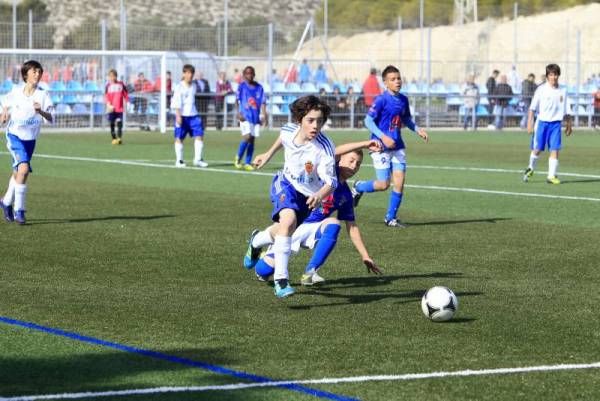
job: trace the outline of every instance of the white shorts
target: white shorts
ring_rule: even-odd
[[[377,170],[389,169],[392,164],[405,164],[406,160],[405,149],[401,149],[397,150],[389,150],[381,152],[376,152],[370,153],[373,161],[374,167]]]
[[[247,121],[241,121],[240,123],[241,135],[250,135],[254,137],[259,137],[260,135],[260,124],[253,124]]]

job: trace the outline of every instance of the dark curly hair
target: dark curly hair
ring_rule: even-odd
[[[326,121],[331,113],[331,108],[323,100],[318,97],[314,95],[308,95],[297,99],[292,103],[290,108],[292,116],[292,120],[297,123],[300,123],[304,117],[312,110],[317,110],[322,112],[322,116],[324,121]]]

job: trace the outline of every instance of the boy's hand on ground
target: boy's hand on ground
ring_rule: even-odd
[[[363,262],[366,267],[368,272],[371,273],[373,273],[379,275],[383,274],[383,271],[376,265],[372,259],[364,259]]]

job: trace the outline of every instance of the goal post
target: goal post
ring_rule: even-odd
[[[98,128],[106,125],[104,98],[104,88],[107,81],[107,72],[111,69],[117,70],[118,78],[128,86],[130,100],[124,114],[124,120],[127,127],[155,127],[165,134],[167,122],[167,52],[151,51],[121,51],[34,49],[0,49],[0,96],[4,96],[14,86],[22,83],[20,67],[25,61],[32,59],[39,61],[45,69],[40,85],[48,90],[55,106],[56,121],[54,125],[58,128]],[[144,85],[136,87],[135,82],[142,73],[144,77]]]

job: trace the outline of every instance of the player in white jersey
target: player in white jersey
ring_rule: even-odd
[[[335,167],[335,147],[331,140],[321,133],[321,129],[330,114],[330,107],[317,97],[310,95],[297,99],[291,106],[293,123],[284,125],[277,140],[267,152],[256,157],[254,163],[258,169],[263,167],[279,149],[283,148],[285,160],[283,171],[278,172],[273,180],[271,188],[271,201],[273,205],[272,220],[279,223],[273,240],[268,229],[259,232],[255,229],[249,241],[250,256],[244,259],[244,266],[251,269],[257,262],[261,247],[272,242],[275,265],[274,279],[276,296],[281,298],[293,295],[295,291],[288,282],[288,263],[291,250],[291,237],[297,226],[301,224],[312,209],[320,206],[323,199],[329,196],[338,185]]]
[[[533,174],[540,154],[547,146],[549,153],[547,182],[551,184],[561,184],[556,175],[558,167],[558,157],[561,146],[561,124],[566,115],[565,135],[570,136],[572,132],[570,113],[570,106],[567,96],[566,88],[559,86],[558,81],[560,74],[560,67],[554,63],[546,66],[546,82],[538,87],[535,92],[529,110],[527,130],[529,134],[533,134],[531,142],[531,150],[529,164],[523,175],[523,181],[527,182]],[[538,115],[534,133],[534,115],[537,111]]]
[[[196,86],[192,82],[195,72],[195,68],[189,64],[183,65],[183,74],[182,81],[175,87],[171,101],[171,108],[175,110],[176,118],[174,133],[175,141],[174,145],[176,158],[175,167],[186,167],[183,156],[183,141],[188,134],[194,138],[194,146],[195,152],[193,164],[198,167],[206,167],[209,165],[202,160],[204,130],[202,124],[201,118],[196,108],[195,102],[196,92]]]
[[[10,178],[7,191],[0,202],[0,206],[3,210],[5,220],[9,222],[15,221],[22,225],[26,223],[25,213],[26,207],[27,178],[31,170],[30,163],[42,122],[46,121],[51,123],[53,119],[53,104],[47,92],[37,86],[43,74],[43,68],[39,62],[31,60],[23,64],[21,72],[25,85],[14,88],[5,98],[2,105],[2,112],[0,118],[1,123],[8,122],[6,133],[7,147],[12,156],[12,162],[13,172]]]

